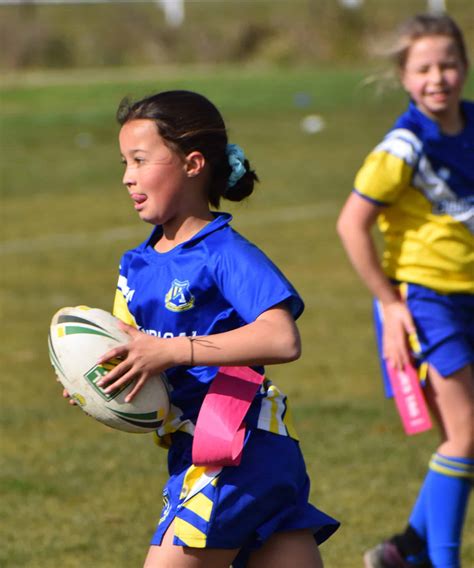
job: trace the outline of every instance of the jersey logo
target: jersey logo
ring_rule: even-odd
[[[175,312],[180,312],[194,308],[195,298],[189,290],[189,281],[180,281],[176,279],[172,283],[170,288],[165,297],[165,307],[169,310]]]
[[[436,215],[449,215],[455,220],[466,225],[471,232],[474,232],[474,211],[472,197],[465,198],[458,196],[454,190],[449,186],[446,180],[450,174],[448,168],[441,168],[437,173],[433,168],[430,162],[426,156],[422,156],[420,160],[418,171],[414,177],[413,185],[422,191],[424,195],[432,205],[432,213]]]
[[[171,505],[168,493],[169,492],[165,489],[163,492],[163,506],[159,521],[158,526],[163,522],[165,521],[169,514],[171,509]]]

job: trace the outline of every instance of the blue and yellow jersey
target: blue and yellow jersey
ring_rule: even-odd
[[[165,253],[154,251],[154,245],[162,234],[162,227],[156,227],[149,239],[136,248],[125,253],[122,258],[114,306],[114,315],[152,336],[170,338],[180,336],[206,336],[236,329],[254,321],[259,315],[279,303],[285,302],[295,319],[302,313],[304,306],[300,296],[278,268],[256,247],[231,228],[229,214],[215,214],[215,219],[190,240]],[[168,369],[166,373],[170,387],[171,411],[166,421],[158,432],[158,436],[166,439],[166,435],[178,431],[183,431],[193,435],[198,413],[211,383],[217,372],[217,367],[199,366],[181,366]],[[266,378],[245,419],[246,425],[295,438],[286,396]],[[263,374],[264,368],[255,368]]]
[[[474,103],[462,102],[462,111],[465,118],[465,126],[462,132],[454,136],[443,134],[436,123],[422,113],[411,102],[408,109],[397,121],[380,144],[369,154],[355,179],[354,190],[363,197],[385,207],[378,217],[378,224],[384,238],[385,247],[382,262],[385,273],[392,279],[423,285],[441,293],[474,292]]]

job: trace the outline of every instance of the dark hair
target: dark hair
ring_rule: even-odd
[[[462,31],[452,18],[445,14],[438,15],[432,14],[418,14],[402,23],[397,32],[397,38],[392,53],[393,58],[396,64],[400,69],[404,68],[408,56],[409,50],[414,41],[427,36],[446,36],[452,38],[458,48],[461,59],[467,68],[469,65],[467,51]]]
[[[186,156],[193,151],[201,152],[210,166],[210,184],[208,192],[208,200],[211,205],[218,208],[222,197],[234,201],[241,201],[253,192],[255,182],[258,178],[246,159],[244,163],[246,171],[242,178],[229,189],[228,182],[231,171],[226,152],[228,140],[225,124],[219,111],[207,98],[194,92],[182,90],[173,90],[159,93],[134,102],[124,98],[119,105],[116,116],[120,126],[134,119],[148,119],[154,121],[160,135],[170,148]]]

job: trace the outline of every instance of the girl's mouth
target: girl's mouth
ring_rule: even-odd
[[[444,100],[448,95],[449,94],[445,91],[436,91],[434,92],[428,93],[428,96],[433,99],[436,100]]]
[[[145,194],[139,193],[131,193],[130,195],[131,199],[135,202],[134,206],[136,210],[140,209],[142,204],[147,200],[147,196]]]

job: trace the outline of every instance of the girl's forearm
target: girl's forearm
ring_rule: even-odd
[[[383,271],[381,265],[373,240],[370,234],[362,230],[361,231],[353,230],[349,238],[342,237],[343,243],[352,265],[355,269],[361,279],[374,296],[378,298],[383,304],[389,304],[399,300],[397,294],[389,280]]]
[[[298,331],[291,315],[285,309],[277,308],[268,311],[254,322],[234,330],[210,336],[182,337],[164,341],[163,347],[169,347],[175,365],[181,364],[196,366],[246,366],[276,364],[292,361],[300,357],[301,351],[301,345]]]
[[[381,207],[363,198],[356,193],[352,193],[349,197],[341,212],[337,224],[337,229],[344,247],[353,266],[360,277],[372,294],[385,304],[391,304],[399,299],[389,280],[383,271],[372,236],[371,231]]]

